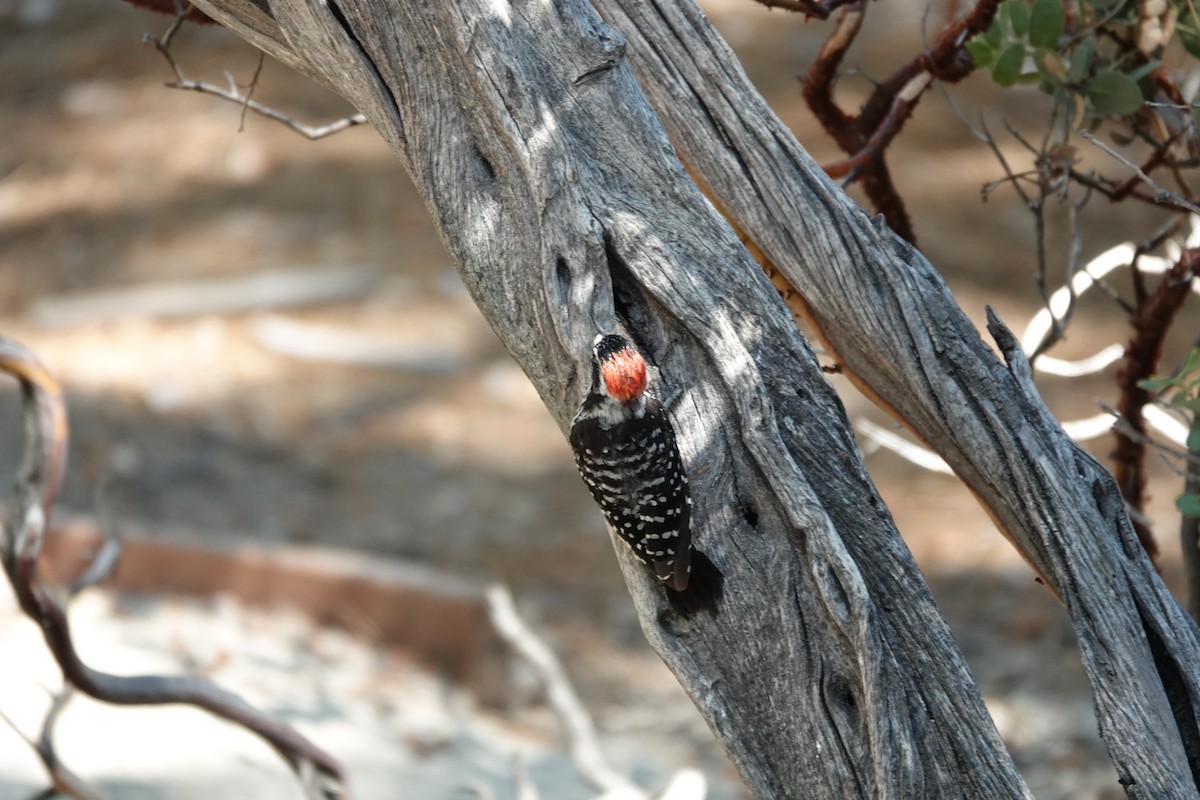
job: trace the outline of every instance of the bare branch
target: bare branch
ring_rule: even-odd
[[[6,714],[0,711],[0,719],[4,722],[34,750],[50,778],[51,785],[37,797],[53,798],[64,795],[75,800],[110,800],[110,796],[101,790],[90,785],[61,762],[58,758],[53,745],[53,728],[62,710],[71,697],[71,687],[68,685],[52,696],[52,701],[44,719],[39,739],[35,742],[27,737]]]
[[[808,18],[826,19],[836,9],[846,4],[851,0],[753,0],[768,8],[775,8],[802,13]]]
[[[110,575],[120,558],[122,549],[120,537],[111,534],[106,535],[99,549],[93,557],[87,568],[73,581],[67,591],[68,598],[72,598],[84,590],[101,582]]]
[[[25,449],[0,540],[0,555],[21,609],[39,625],[51,652],[62,671],[66,682],[96,699],[120,705],[153,705],[179,703],[193,705],[248,729],[268,742],[292,766],[310,800],[348,800],[351,796],[347,777],[341,763],[291,728],[257,710],[236,695],[195,676],[117,676],[89,668],[76,651],[63,599],[39,576],[38,567],[45,531],[64,473],[68,432],[64,398],[59,385],[30,350],[15,342],[0,337],[0,369],[18,380],[22,391],[25,426]]]
[[[1107,414],[1111,415],[1114,419],[1113,426],[1125,435],[1136,440],[1142,444],[1160,451],[1168,467],[1181,476],[1185,475],[1185,470],[1178,466],[1178,462],[1200,466],[1200,455],[1194,454],[1182,447],[1175,447],[1157,438],[1149,436],[1133,427],[1117,408],[1103,401],[1097,401],[1097,405]]]
[[[1164,189],[1153,180],[1142,167],[1134,163],[1106,144],[1101,141],[1088,131],[1084,130],[1080,132],[1081,137],[1102,150],[1134,172],[1139,180],[1155,191],[1154,202],[1166,206],[1183,209],[1200,215],[1200,206],[1177,194]]]
[[[487,601],[493,625],[502,638],[534,668],[545,685],[549,701],[563,724],[572,760],[583,776],[591,785],[603,791],[632,791],[645,798],[645,793],[613,769],[607,762],[600,748],[594,725],[586,709],[575,693],[561,664],[551,649],[537,637],[518,614],[511,595],[505,587],[497,584],[487,590]]]
[[[516,800],[540,800],[540,796],[536,786],[530,778],[523,758],[518,754],[512,760],[513,777]]]
[[[245,113],[249,110],[280,123],[311,140],[317,140],[367,122],[366,117],[361,112],[325,125],[316,126],[303,123],[285,113],[251,99],[263,66],[263,58],[261,54],[248,91],[243,94],[234,81],[228,89],[206,82],[193,80],[187,77],[171,52],[169,45],[185,18],[180,16],[161,38],[148,34],[143,34],[143,42],[152,44],[168,63],[175,76],[175,80],[164,84],[169,88],[192,91],[215,96],[241,106],[242,110],[239,131],[244,127]]]
[[[259,78],[263,68],[265,58],[265,54],[260,51],[256,67],[248,88],[245,94],[245,101],[242,107],[242,111],[239,122],[239,133],[244,131],[245,121],[246,115],[253,92],[257,87]]]

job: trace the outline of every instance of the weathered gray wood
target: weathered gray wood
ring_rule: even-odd
[[[656,385],[672,410],[693,484],[697,543],[726,574],[726,596],[719,615],[681,619],[668,610],[658,585],[622,548],[617,549],[646,632],[722,740],[751,788],[763,798],[907,798],[1027,796],[949,634],[863,467],[841,407],[775,292],[735,236],[687,177],[626,63],[624,39],[581,1],[510,4],[504,0],[454,0],[413,2],[272,0],[270,23],[245,0],[200,0],[198,4],[273,54],[332,85],[374,122],[422,191],[470,292],[564,430],[585,390],[588,348],[595,332],[623,325],[659,367]]]
[[[826,178],[752,88],[732,54],[691,2],[647,3],[636,0],[596,0],[601,12],[630,38],[629,57],[683,156],[730,215],[798,289],[829,347],[859,381],[880,397],[954,468],[1063,601],[1073,620],[1094,692],[1101,731],[1121,779],[1132,797],[1196,797],[1200,758],[1200,643],[1195,626],[1162,584],[1131,529],[1117,487],[1107,471],[1066,436],[1040,399],[1016,342],[995,318],[989,326],[1009,365],[999,362],[952,300],[940,277],[919,253],[873,223]]]

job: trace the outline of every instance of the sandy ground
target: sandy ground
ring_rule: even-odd
[[[697,714],[642,639],[598,516],[575,474],[562,436],[465,295],[412,184],[375,134],[364,127],[312,144],[267,121],[249,118],[240,134],[238,108],[162,87],[168,68],[139,38],[165,21],[111,1],[9,0],[0,4],[0,332],[34,346],[68,386],[73,426],[72,464],[63,507],[155,535],[329,545],[413,560],[472,579],[505,581],[568,663],[619,767],[653,786],[678,766],[699,765],[714,784],[714,797],[738,796],[737,781]],[[309,628],[283,611],[267,617],[220,602],[96,597],[80,610],[95,640],[110,640],[113,670],[196,666],[214,657],[197,632],[226,637],[219,675],[347,752],[368,797],[391,797],[398,782],[417,787],[410,797],[453,797],[465,770],[499,780],[514,752],[553,753],[554,724],[531,692],[502,715],[474,710],[470,700],[394,655]],[[866,462],[955,631],[1019,766],[1038,798],[1116,797],[1067,620],[956,480],[915,470],[892,454],[876,453]],[[982,204],[979,189],[1000,172],[943,100],[926,100],[891,160],[926,250],[973,319],[990,303],[1017,328],[1036,310],[1029,218],[1002,193]],[[225,763],[264,775],[255,797],[293,796],[277,764],[226,730],[201,735],[182,715],[144,723],[130,711],[101,712],[81,702],[63,718],[63,757],[122,798],[223,796]],[[371,289],[353,300],[294,309],[156,318],[120,310],[88,316],[64,301],[106,290],[327,267],[362,269]],[[800,104],[794,77],[814,55],[823,28],[727,0],[710,8],[761,88],[820,160],[837,157]],[[330,365],[272,352],[263,333],[282,320],[385,344],[395,356],[390,367]],[[255,68],[255,52],[221,30],[187,28],[176,48],[187,73],[220,82],[226,70],[244,82]],[[342,100],[268,62],[255,96],[309,121],[329,121],[349,111]],[[886,41],[856,61],[875,78],[920,41],[920,9],[877,3],[869,26]],[[1126,334],[1102,300],[1083,302],[1061,356],[1078,357]],[[50,676],[4,668],[0,708],[29,733]],[[1093,203],[1087,210],[1091,253],[1147,230],[1150,215]],[[1111,372],[1092,381],[1042,383],[1055,409],[1065,417],[1093,414],[1095,397],[1112,399]],[[995,102],[978,79],[955,93],[967,111],[999,101],[994,115],[1032,124],[1041,114],[1031,94],[1012,93]],[[150,736],[156,755],[136,762],[88,745],[88,725]],[[0,767],[0,797],[37,786],[37,765],[19,746],[7,746]],[[1175,575],[1171,477],[1159,473],[1153,505],[1169,579]],[[11,470],[18,427],[15,395],[6,390],[0,407],[0,467]],[[187,770],[166,730],[212,746],[203,774]],[[18,620],[6,619],[3,645],[36,647]],[[886,418],[841,385],[850,417]],[[840,87],[850,107],[867,83],[853,74]],[[547,757],[542,777],[570,773],[561,756]],[[423,746],[422,708],[441,745]],[[553,797],[587,796],[567,777]]]

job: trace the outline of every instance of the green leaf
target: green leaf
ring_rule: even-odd
[[[1100,116],[1124,116],[1132,114],[1141,108],[1143,101],[1143,96],[1135,81],[1125,74],[1112,70],[1105,70],[1096,74],[1087,86],[1087,97],[1094,111]]]
[[[1200,58],[1200,33],[1190,21],[1188,24],[1180,24],[1176,27],[1175,31],[1184,47],[1189,54],[1196,58]]]
[[[1162,63],[1161,60],[1153,60],[1128,72],[1130,78],[1136,81],[1140,81],[1152,72],[1160,67]]]
[[[1090,36],[1082,40],[1078,44],[1071,52],[1069,59],[1068,80],[1073,83],[1080,83],[1089,75],[1094,55],[1096,42],[1094,37]]]
[[[1176,507],[1184,516],[1191,517],[1200,517],[1200,495],[1196,494],[1184,494],[1177,497],[1175,503]]]
[[[986,69],[992,62],[995,56],[995,51],[991,45],[981,37],[976,37],[965,43],[965,48],[971,56],[974,63],[977,68]]]
[[[1002,35],[1007,35],[1011,33],[1012,26],[1010,21],[1012,12],[1013,0],[1009,0],[998,5],[993,25],[999,27]]]
[[[1200,419],[1194,419],[1189,432],[1186,442],[1187,449],[1192,453],[1200,453]]]
[[[999,16],[997,16],[991,25],[982,36],[983,40],[995,50],[999,49],[1003,43],[1004,39],[1004,33]]]
[[[1169,386],[1173,385],[1173,380],[1168,377],[1150,377],[1152,378],[1141,379],[1137,381],[1137,386],[1149,392],[1156,393]]]
[[[1010,87],[1015,83],[1020,75],[1025,56],[1025,46],[1021,43],[1012,43],[996,59],[992,68],[992,77],[997,84],[1003,87]]]
[[[1196,371],[1200,366],[1200,347],[1196,347],[1190,351],[1184,364],[1181,368],[1178,373],[1181,378],[1187,376]],[[1196,379],[1200,379],[1199,374]]]
[[[1064,26],[1064,13],[1061,0],[1035,0],[1030,13],[1029,28],[1029,35],[1030,43],[1035,47],[1053,48],[1057,43],[1063,32]]]
[[[1003,5],[1010,6],[1008,17],[1012,32],[1016,38],[1024,38],[1027,34],[1029,30],[1030,18],[1030,8],[1021,0],[1010,0]]]

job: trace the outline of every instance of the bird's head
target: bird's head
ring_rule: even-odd
[[[617,334],[602,334],[596,337],[593,346],[593,355],[598,377],[597,389],[612,399],[624,405],[632,404],[645,395],[648,380],[645,360],[626,338]]]

